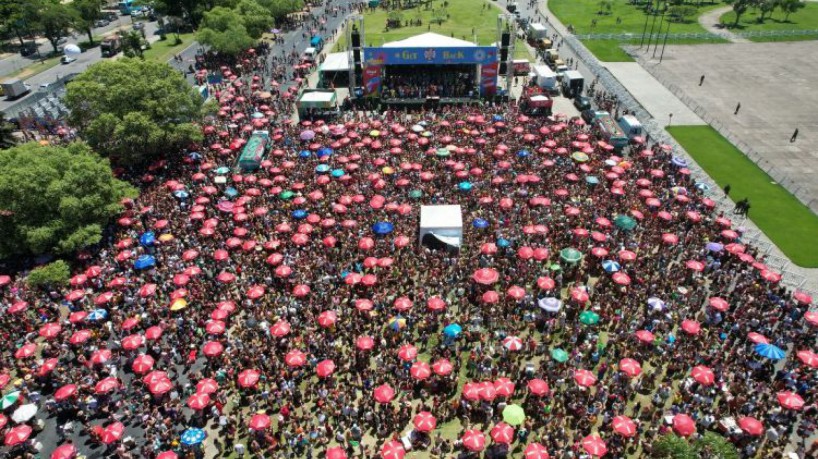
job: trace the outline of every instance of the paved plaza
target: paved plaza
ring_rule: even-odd
[[[806,196],[812,210],[818,210],[818,138],[818,94],[815,76],[818,72],[818,48],[813,41],[783,43],[749,43],[717,45],[675,46],[667,48],[662,64],[649,63],[654,73],[663,81],[700,106],[698,110],[706,118],[713,118],[731,133],[741,149],[746,151],[744,143],[763,159],[758,163],[765,170],[775,166],[789,179],[784,184],[802,198]],[[800,131],[795,142],[789,142],[796,128]],[[705,76],[703,84],[699,86],[701,75]],[[739,103],[741,108],[734,114]]]

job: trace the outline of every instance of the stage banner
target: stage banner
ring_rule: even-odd
[[[380,93],[382,81],[382,75],[383,61],[376,58],[366,58],[364,62],[362,79],[363,81],[363,91],[365,97],[378,97]]]
[[[480,79],[480,90],[481,96],[487,97],[494,96],[497,90],[498,62],[494,62],[492,63],[482,65]]]
[[[364,48],[364,60],[376,59],[381,61],[383,65],[442,65],[465,64],[479,64],[484,65],[497,62],[498,56],[496,47],[442,47],[440,48]]]

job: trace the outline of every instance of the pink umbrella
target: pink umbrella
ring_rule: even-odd
[[[390,402],[394,399],[395,393],[394,389],[390,386],[384,383],[383,385],[376,387],[373,392],[375,400],[379,403],[386,404]]]
[[[449,374],[454,370],[453,366],[448,359],[440,359],[432,364],[432,368],[435,374],[442,376],[445,376]]]
[[[638,361],[630,358],[625,358],[620,361],[618,367],[620,371],[626,374],[627,376],[632,377],[638,376],[642,370],[641,366]]]
[[[487,285],[495,283],[499,280],[499,273],[495,269],[489,268],[481,268],[474,272],[472,278],[476,283]]]
[[[299,350],[290,350],[285,356],[285,362],[288,366],[293,367],[299,367],[305,365],[307,361],[307,357],[305,353]]]
[[[654,342],[655,340],[655,335],[649,331],[647,330],[640,330],[635,333],[636,338],[640,341],[644,343],[650,344]]]
[[[402,360],[407,361],[411,361],[415,359],[418,355],[418,351],[416,347],[407,343],[406,345],[401,346],[398,353],[398,357]]]
[[[494,382],[494,387],[496,395],[506,397],[510,397],[514,392],[515,388],[515,384],[508,378],[503,377],[498,379]]]
[[[252,369],[245,369],[239,373],[238,378],[238,385],[244,388],[248,388],[252,387],[256,385],[260,379],[261,374],[259,371]]]
[[[211,399],[209,395],[205,393],[195,393],[188,398],[187,403],[188,407],[194,410],[203,410],[211,403]]]
[[[583,438],[582,445],[586,452],[593,456],[602,457],[607,453],[607,447],[605,443],[598,434],[593,434]]]
[[[219,355],[223,352],[224,348],[222,344],[216,341],[211,341],[204,344],[203,353],[208,357],[214,357]]]
[[[337,320],[337,313],[334,311],[324,311],[319,315],[317,320],[319,325],[324,328],[328,328],[333,326]]]
[[[423,432],[430,432],[436,428],[437,422],[436,418],[429,412],[425,411],[421,411],[415,416],[413,420],[413,424],[418,431]]]
[[[692,378],[701,384],[707,386],[714,384],[715,380],[715,376],[713,371],[708,367],[699,365],[694,367],[691,371]]]
[[[446,309],[446,302],[441,298],[436,296],[428,299],[427,302],[427,308],[432,311],[440,311]]]
[[[373,349],[375,345],[374,338],[367,336],[361,336],[356,339],[356,347],[360,350],[364,351]]]
[[[77,393],[78,386],[74,384],[67,384],[62,386],[55,392],[54,397],[56,401],[62,401],[67,399],[73,396]]]
[[[515,434],[513,427],[503,422],[500,422],[494,426],[491,430],[490,434],[492,438],[496,443],[505,444],[509,444],[513,442]]]
[[[595,384],[597,380],[593,373],[587,370],[579,369],[574,371],[573,377],[577,384],[583,387],[589,387]]]
[[[320,378],[325,378],[331,375],[335,370],[336,366],[332,360],[323,360],[316,365],[316,372]]]
[[[619,434],[625,437],[629,438],[635,436],[637,432],[637,428],[635,422],[626,416],[617,416],[613,418],[612,424],[614,431]]]
[[[546,447],[538,443],[531,443],[525,448],[524,453],[524,459],[550,459],[550,456]]]
[[[218,383],[214,379],[206,378],[199,381],[196,386],[196,392],[201,393],[211,394],[217,392],[219,388]]]
[[[393,306],[396,310],[402,312],[407,311],[412,308],[413,302],[409,298],[405,297],[400,297],[395,299]]]
[[[696,425],[694,420],[689,416],[685,414],[678,414],[673,417],[672,423],[674,432],[683,437],[687,437],[691,435],[696,432]]]
[[[798,395],[792,392],[788,391],[777,392],[777,399],[782,407],[792,410],[798,410],[802,409],[805,403],[803,399]]]
[[[426,379],[431,376],[431,368],[429,364],[421,361],[417,361],[412,365],[410,369],[410,373],[412,377],[418,380],[422,380]]]
[[[380,453],[382,459],[404,459],[406,452],[404,448],[402,443],[393,440],[386,443],[382,446]]]
[[[254,414],[248,423],[250,429],[259,431],[264,430],[270,427],[272,423],[270,416],[263,414]]]
[[[132,364],[132,370],[137,374],[143,374],[151,371],[154,365],[154,359],[150,355],[142,354],[135,358]]]
[[[485,447],[486,439],[482,432],[476,429],[468,429],[461,438],[464,447],[471,451],[477,452],[482,451]]]

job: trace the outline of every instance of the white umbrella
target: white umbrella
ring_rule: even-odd
[[[66,44],[63,49],[65,55],[74,55],[81,54],[82,51],[80,47],[75,44]]]
[[[15,410],[11,417],[14,422],[19,423],[23,423],[28,421],[33,418],[36,413],[38,409],[35,404],[27,404],[21,406]]]
[[[665,302],[662,300],[658,298],[654,297],[650,297],[649,299],[648,297],[647,304],[654,310],[661,311],[663,310],[665,306]]]
[[[548,297],[538,300],[538,306],[542,309],[548,312],[558,312],[562,306],[562,302],[558,298],[552,297]]]

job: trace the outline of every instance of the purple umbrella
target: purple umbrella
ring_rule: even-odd
[[[300,139],[306,141],[312,140],[315,136],[316,135],[314,131],[310,130],[306,130],[300,133]]]
[[[722,244],[714,242],[710,242],[706,244],[706,249],[712,252],[721,252],[724,248]]]

